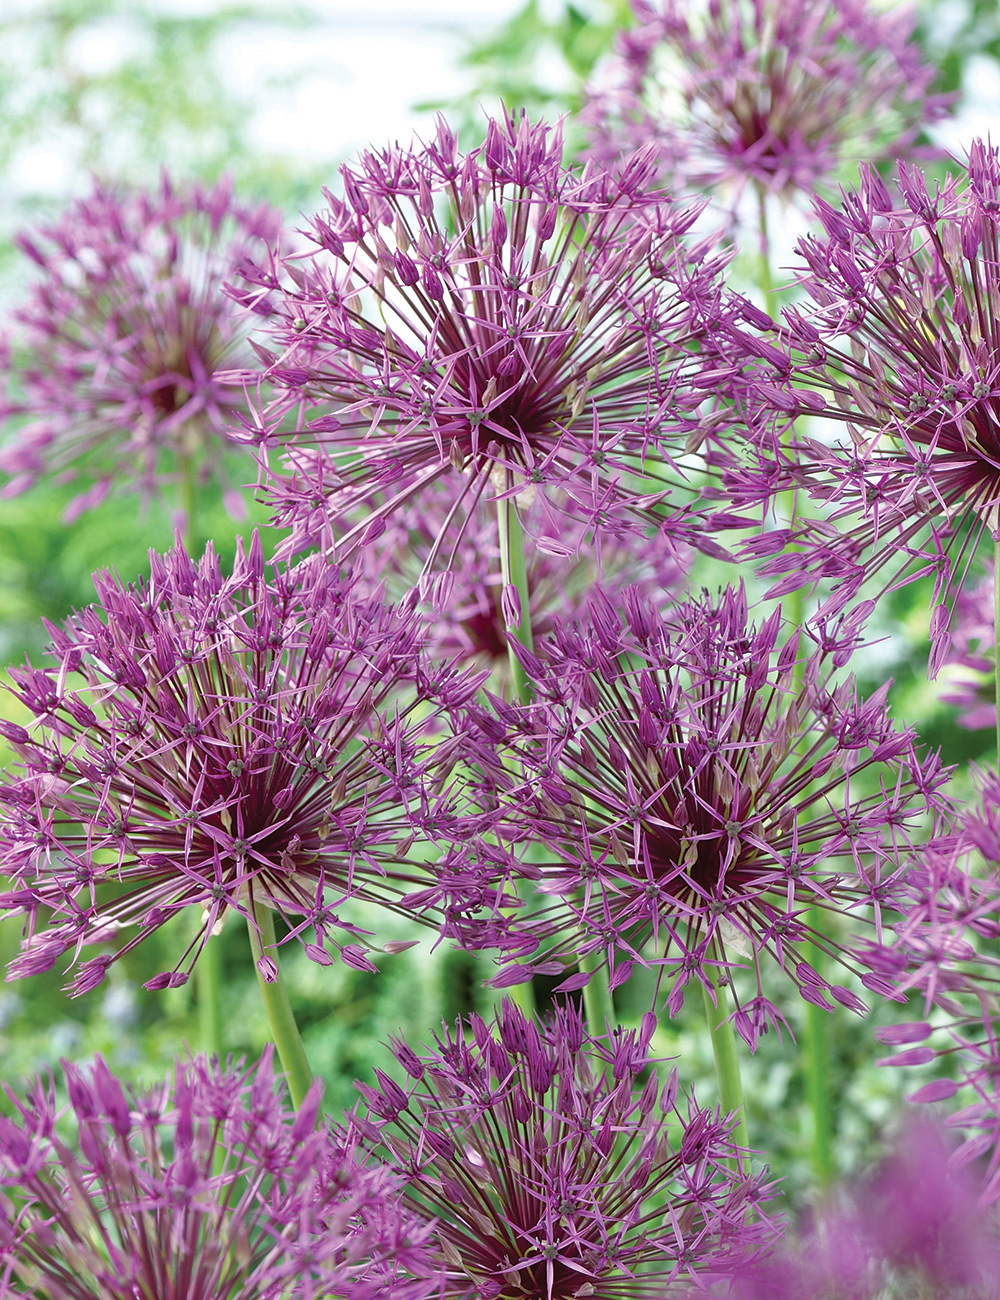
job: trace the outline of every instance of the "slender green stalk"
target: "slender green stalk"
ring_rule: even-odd
[[[530,592],[528,582],[523,530],[513,497],[497,501],[501,573],[503,584],[516,586],[520,603],[520,620],[516,628],[511,630],[525,649],[534,650],[530,608]],[[522,703],[530,702],[534,694],[526,674],[509,643],[508,649],[511,680],[515,694]],[[510,988],[510,997],[526,1016],[533,1016],[535,1011],[535,997],[531,980]]]
[[[207,1054],[217,1054],[221,1063],[225,1058],[226,1047],[221,1004],[222,967],[220,940],[210,934],[195,968],[195,983],[201,1044]],[[194,455],[182,449],[178,453],[178,504],[184,520],[183,529],[184,544],[189,554],[194,556],[197,543],[196,530],[196,469]]]
[[[530,606],[530,595],[527,572],[523,530],[513,498],[508,497],[497,502],[501,571],[504,587],[513,585],[518,593],[520,604],[520,620],[516,628],[511,630],[522,646],[530,651],[534,650]],[[512,684],[518,699],[524,703],[530,702],[533,695],[531,685],[512,648],[508,648]]]
[[[273,910],[254,900],[253,915],[256,926],[248,917],[248,933],[261,996],[273,1038],[287,1081],[293,1105],[300,1106],[312,1081],[312,1075],[274,950],[275,942]],[[265,954],[276,966],[276,978],[272,981],[265,980],[259,964]]]
[[[602,955],[599,951],[580,956],[579,963],[581,971],[592,972],[591,979],[582,991],[585,1016],[590,1034],[594,1037],[602,1036],[610,1032],[618,1023],[606,972],[602,968]]]
[[[812,1117],[812,1164],[819,1185],[823,1189],[830,1184],[833,1174],[833,1097],[830,1074],[830,1058],[829,1013],[809,1002],[806,1006],[802,1061],[808,1102]],[[759,283],[767,310],[771,311],[774,286],[770,263],[766,192],[763,187],[757,186],[760,248]],[[788,594],[784,603],[785,616],[792,627],[800,627],[804,621],[805,605],[802,588]],[[798,516],[797,491],[793,489],[783,495],[783,506],[787,513],[788,527],[794,527]],[[821,975],[827,959],[822,950],[814,945],[806,945],[804,956]],[[814,907],[809,910],[809,923],[814,931],[823,934],[828,921],[823,909]],[[795,664],[796,685],[801,684],[801,664]]]
[[[994,542],[994,647],[995,669],[995,688],[997,715],[997,757],[1000,764],[1000,539]]]
[[[706,984],[702,985],[706,1016],[712,1043],[718,1084],[720,1108],[724,1114],[735,1112],[740,1116],[732,1135],[732,1140],[740,1148],[748,1148],[748,1133],[735,1031],[732,1022],[727,1020],[726,993],[706,971],[715,988],[716,1000],[713,1004],[712,993]]]

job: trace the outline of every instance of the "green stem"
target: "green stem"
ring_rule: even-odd
[[[833,1098],[831,1082],[830,1057],[829,1013],[814,1004],[807,1003],[805,1028],[803,1038],[803,1065],[808,1103],[813,1118],[812,1159],[814,1173],[821,1188],[829,1187],[833,1174]],[[760,246],[759,280],[766,308],[770,311],[774,285],[770,266],[766,195],[763,186],[757,186]],[[793,628],[802,626],[805,612],[802,588],[788,594],[784,606],[785,614]],[[825,954],[815,945],[807,945],[803,956],[821,975],[826,961]],[[797,523],[797,492],[793,489],[783,495],[790,529]],[[810,927],[822,935],[825,931],[826,919],[823,909],[815,907],[809,910]],[[795,669],[796,686],[802,687],[802,665],[797,663]]]
[[[272,910],[259,902],[253,901],[253,919],[248,918],[248,933],[262,1001],[294,1106],[300,1106],[312,1081],[312,1075],[276,956],[274,919]],[[275,964],[276,976],[271,982],[265,979],[260,967],[261,959],[265,956]]]
[[[830,1073],[830,1013],[811,1003],[807,1003],[803,1042],[804,1066],[807,1098],[813,1121],[812,1144],[812,1163],[817,1182],[821,1190],[828,1188],[834,1177],[833,1140],[833,1097]],[[819,948],[811,945],[806,948],[806,958],[821,975],[826,956]],[[809,922],[812,928],[822,933],[825,918],[820,908],[814,907],[809,910]]]
[[[196,987],[201,1046],[207,1055],[216,1054],[223,1065],[225,1057],[225,1039],[221,1006],[222,968],[222,938],[210,933],[207,937],[196,966]]]
[[[715,990],[716,1002],[707,984],[702,984],[706,1016],[712,1043],[718,1084],[720,1108],[723,1114],[736,1112],[739,1118],[731,1138],[736,1146],[746,1150],[749,1145],[745,1109],[735,1031],[731,1020],[727,1022],[726,995],[710,972],[705,971]]]
[[[818,1186],[823,1190],[831,1184],[834,1171],[833,1144],[833,1096],[831,1075],[830,1013],[812,1003],[806,1003],[802,1051],[802,1064],[807,1102],[812,1118],[811,1158]],[[788,594],[785,606],[790,622],[796,627],[801,626],[804,615],[803,593],[800,589]],[[813,944],[803,944],[803,956],[822,977],[827,963],[825,951]],[[811,907],[808,911],[808,925],[813,932],[823,936],[827,932],[828,919],[822,907]],[[794,665],[795,687],[799,692],[802,687],[802,660]]]
[[[1000,539],[994,542],[994,648],[995,670],[995,688],[997,715],[997,760],[1000,765],[1000,643],[1000,586]]]
[[[528,581],[523,528],[517,513],[514,498],[508,497],[497,501],[501,573],[504,586],[515,586],[520,602],[520,619],[515,629],[508,629],[508,650],[512,682],[517,699],[526,704],[534,697],[532,687],[510,644],[512,634],[516,636],[521,645],[530,651],[534,650],[530,606],[530,594]]]
[[[519,702],[528,703],[533,697],[533,691],[529,680],[510,644],[513,634],[528,651],[534,650],[530,606],[530,597],[523,531],[513,496],[496,501],[498,523],[501,575],[504,586],[513,585],[518,593],[520,605],[520,619],[516,628],[507,630],[509,663],[513,690]],[[535,998],[531,980],[510,988],[510,997],[528,1018],[535,1014]]]
[[[603,954],[599,951],[579,956],[580,971],[591,972],[591,979],[582,991],[585,1016],[591,1036],[596,1038],[604,1036],[611,1032],[618,1023],[614,1008],[606,970],[603,966]]]
[[[222,967],[221,958],[221,945],[218,938],[210,934],[200,955],[195,970],[195,983],[202,1048],[207,1054],[217,1053],[221,1064],[225,1058],[225,1040],[221,1002]],[[184,519],[184,543],[189,555],[194,555],[196,508],[196,477],[194,456],[181,449],[178,453],[179,503]]]

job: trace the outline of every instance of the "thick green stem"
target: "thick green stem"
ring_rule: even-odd
[[[997,720],[996,724],[997,740],[997,761],[1000,766],[1000,539],[994,542],[994,648],[995,670],[995,689]]]
[[[529,651],[534,650],[530,606],[530,593],[528,581],[523,529],[518,516],[514,498],[508,497],[496,502],[498,523],[501,575],[504,586],[513,585],[517,590],[520,606],[520,619],[515,629],[508,629],[508,650],[511,681],[515,695],[520,702],[527,703],[533,698],[533,690],[526,674],[510,645],[511,633]],[[532,983],[530,980],[510,988],[510,997],[527,1017],[535,1014],[535,1001]]]
[[[833,1097],[830,1074],[830,1013],[811,1003],[807,1003],[804,1033],[804,1067],[807,1097],[813,1121],[812,1142],[812,1164],[820,1190],[830,1187],[834,1174],[833,1145]],[[807,950],[807,958],[820,974],[826,957],[817,947],[811,945]],[[812,908],[809,912],[809,920],[812,928],[821,930],[823,922],[822,909]]]
[[[726,995],[709,973],[705,972],[715,988],[716,1002],[707,984],[702,985],[706,1016],[712,1043],[718,1084],[720,1108],[723,1114],[738,1113],[738,1122],[732,1134],[732,1140],[738,1148],[747,1149],[749,1145],[736,1036],[732,1021],[727,1020]]]
[[[217,1054],[221,1065],[225,1059],[225,1039],[221,1006],[222,966],[222,937],[209,934],[196,964],[196,987],[201,1046],[206,1055]]]
[[[530,651],[534,650],[530,606],[530,599],[523,531],[513,497],[508,497],[497,501],[501,573],[504,586],[513,586],[517,590],[520,606],[520,619],[516,627],[508,630],[508,644],[513,633],[521,645]],[[523,703],[530,702],[533,696],[532,687],[523,668],[509,643],[508,648],[512,684],[517,698]]]
[[[262,1001],[294,1105],[300,1107],[312,1081],[312,1075],[302,1041],[276,957],[274,918],[271,909],[256,901],[253,904],[253,920],[248,919],[248,933]],[[273,980],[267,981],[261,969],[261,961],[265,958],[273,964],[275,975]]]
[[[603,954],[599,951],[580,956],[579,963],[581,971],[591,972],[591,979],[583,990],[583,998],[584,1010],[590,1034],[595,1038],[606,1035],[612,1031],[618,1023],[614,1009],[612,996],[606,971],[603,965]]]

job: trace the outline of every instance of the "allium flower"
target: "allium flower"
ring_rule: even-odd
[[[994,1219],[978,1204],[975,1181],[949,1160],[949,1145],[938,1126],[925,1122],[908,1126],[888,1157],[858,1186],[839,1189],[827,1204],[821,1207],[809,1229],[786,1241],[772,1258],[741,1270],[726,1300],[902,1300],[992,1300],[1000,1291],[1000,1260]],[[705,1293],[692,1291],[689,1300]]]
[[[432,732],[441,712],[474,691],[484,677],[442,676],[435,703],[416,658],[416,623],[373,598],[356,599],[338,572],[319,558],[266,578],[257,535],[246,554],[240,548],[232,578],[223,577],[211,547],[197,566],[180,547],[164,558],[153,555],[151,580],[126,588],[108,574],[95,579],[99,603],[52,630],[55,667],[13,669],[16,697],[37,716],[33,728],[1,724],[22,763],[0,791],[0,844],[12,886],[0,906],[26,916],[27,941],[8,974],[21,977],[49,968],[67,951],[77,960],[84,945],[111,940],[123,926],[133,931],[124,946],[80,965],[70,988],[76,994],[98,985],[110,964],[180,912],[191,916],[190,940],[183,940],[174,970],[154,977],[152,987],[182,984],[211,930],[234,908],[256,927],[255,908],[277,908],[312,960],[329,965],[328,941],[348,964],[372,971],[360,931],[336,910],[347,899],[362,898],[398,909],[398,897],[426,880],[427,868],[408,856],[415,836],[432,846],[447,818],[447,784],[455,746]],[[265,978],[275,977],[271,955],[258,962]],[[395,688],[401,674],[409,684],[403,698]]]
[[[247,270],[242,301],[266,314],[277,351],[260,348],[269,381],[288,390],[246,433],[263,451],[284,444],[289,473],[271,484],[277,522],[294,529],[287,550],[337,546],[340,556],[378,530],[379,521],[434,483],[447,482],[452,502],[444,528],[461,536],[465,520],[480,502],[543,491],[580,522],[599,530],[630,513],[647,523],[664,524],[718,554],[681,509],[702,480],[689,453],[716,440],[716,425],[700,411],[712,375],[705,376],[697,346],[719,297],[718,267],[708,244],[688,249],[682,238],[696,217],[649,187],[650,157],[637,154],[616,179],[589,169],[582,176],[563,168],[561,132],[506,116],[489,123],[484,145],[463,155],[443,119],[430,145],[363,154],[357,167],[343,169],[344,199],[327,194],[330,206],[305,232],[317,251]]]
[[[949,775],[935,755],[918,756],[912,730],[894,727],[885,704],[889,683],[864,700],[852,681],[834,677],[857,638],[856,626],[826,627],[819,647],[802,655],[798,630],[779,652],[780,607],[758,628],[749,621],[743,589],[684,603],[662,620],[637,593],[625,591],[620,610],[596,598],[589,621],[562,625],[539,658],[521,653],[537,697],[528,707],[494,703],[514,755],[528,776],[506,799],[512,875],[534,878],[549,901],[454,927],[468,946],[502,948],[509,965],[493,982],[506,985],[539,973],[567,975],[559,991],[584,987],[591,976],[575,966],[607,966],[612,989],[627,979],[635,962],[654,968],[670,1014],[679,1011],[687,985],[734,980],[735,1027],[753,1048],[760,1032],[784,1019],[764,980],[767,961],[775,963],[806,1000],[830,1010],[836,1002],[861,1011],[856,994],[823,978],[806,960],[807,943],[860,974],[845,927],[881,930],[881,910],[895,898],[912,830],[945,801],[940,789]],[[540,841],[547,860],[536,866],[520,863],[519,844]],[[807,913],[813,906],[830,915],[826,935],[812,930]],[[887,983],[864,971],[865,985],[883,994]],[[483,716],[480,725],[495,732],[499,718]]]
[[[13,476],[4,494],[21,492],[49,471],[61,480],[90,479],[93,485],[70,505],[72,517],[102,501],[109,491],[138,485],[145,495],[161,491],[164,475],[180,471],[185,459],[196,463],[203,477],[216,472],[229,427],[245,404],[242,390],[219,379],[222,368],[246,363],[245,315],[223,292],[224,281],[235,275],[239,263],[278,239],[282,219],[274,210],[238,204],[226,179],[210,190],[197,185],[175,188],[165,174],[157,192],[119,190],[97,185],[90,196],[71,204],[57,224],[18,238],[19,246],[44,273],[15,317],[22,328],[19,344],[27,353],[19,377],[24,396],[6,402],[6,411],[34,417],[0,456],[0,468]]]
[[[419,506],[397,510],[371,549],[371,558],[364,567],[401,600],[413,588],[423,595],[422,608],[426,623],[425,653],[447,661],[471,662],[503,677],[509,665],[507,631],[520,612],[509,608],[510,590],[504,586],[501,573],[499,531],[496,513],[480,506],[468,527],[460,553],[461,563],[432,578],[423,577],[449,507],[445,486],[426,488]],[[588,544],[584,529],[539,498],[521,514],[527,538],[526,567],[533,635],[536,639],[552,632],[554,620],[582,609],[596,582],[613,601],[626,584],[637,585],[659,609],[674,603],[682,589],[693,556],[662,533],[647,539],[633,535],[605,539],[597,546]]]
[[[383,1153],[390,1167],[407,1177],[402,1204],[431,1223],[445,1273],[442,1296],[521,1300],[660,1298],[674,1281],[750,1257],[774,1231],[754,1210],[768,1192],[762,1176],[730,1170],[732,1119],[689,1103],[686,1117],[678,1111],[676,1070],[665,1085],[652,1071],[642,1084],[655,1017],[646,1016],[641,1034],[619,1031],[610,1039],[589,1039],[578,1011],[561,1008],[542,1030],[507,1001],[493,1026],[474,1016],[436,1040],[434,1050],[420,1056],[401,1042],[393,1043],[397,1058],[413,1081],[407,1092],[378,1070],[378,1088],[358,1084],[368,1103],[368,1115],[351,1117],[363,1142]]]
[[[203,1300],[328,1300],[420,1300],[437,1292],[426,1246],[426,1228],[401,1206],[395,1181],[381,1169],[366,1169],[349,1146],[315,1129],[319,1097],[314,1089],[297,1116],[275,1090],[270,1052],[255,1067],[221,1067],[200,1057],[176,1066],[174,1079],[146,1092],[128,1094],[99,1057],[89,1072],[67,1063],[68,1116],[56,1102],[54,1081],[39,1081],[23,1099],[9,1093],[18,1114],[0,1119],[0,1297],[39,1300],[136,1300],[137,1296]]]
[[[762,572],[790,574],[770,594],[801,586],[803,571],[836,579],[828,611],[852,600],[866,577],[889,565],[893,582],[933,572],[935,606],[963,582],[981,538],[1000,535],[1000,324],[996,309],[1000,298],[1000,160],[996,150],[974,142],[966,171],[938,186],[932,199],[921,173],[900,163],[898,178],[902,206],[897,209],[877,171],[866,169],[860,188],[846,193],[841,211],[818,203],[826,237],[807,238],[798,248],[806,264],[800,279],[813,304],[802,312],[790,309],[770,342],[733,328],[729,334],[753,370],[749,400],[776,417],[783,442],[765,446],[761,468],[732,476],[736,501],[771,500],[776,492],[797,484],[822,505],[825,518],[803,522],[792,537],[780,528],[747,544],[748,553],[768,557]],[[801,412],[819,414],[844,425],[844,433],[830,440],[780,428]],[[934,672],[947,652],[947,610],[937,607],[931,619]],[[778,555],[792,539],[798,548]]]
[[[921,128],[943,115],[948,98],[929,93],[936,69],[925,63],[913,39],[913,14],[905,9],[878,15],[862,0],[714,0],[703,6],[688,0],[631,0],[639,26],[620,35],[616,61],[606,70],[603,87],[592,87],[585,115],[592,128],[591,154],[600,164],[613,165],[626,152],[651,143],[657,147],[662,173],[677,182],[707,187],[731,181],[739,192],[749,180],[767,193],[807,194],[829,185],[846,162],[900,156]]]

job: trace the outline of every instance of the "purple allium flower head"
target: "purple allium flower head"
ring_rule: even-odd
[[[807,960],[806,945],[813,942],[846,967],[861,973],[846,941],[811,930],[807,909],[823,908],[881,936],[881,909],[892,902],[913,828],[946,801],[940,790],[948,775],[936,755],[918,756],[912,730],[894,727],[886,707],[887,684],[866,700],[834,671],[850,655],[851,627],[828,628],[823,643],[807,654],[798,631],[779,649],[780,607],[759,627],[750,622],[743,588],[679,605],[663,619],[636,593],[625,590],[619,610],[598,597],[587,622],[562,625],[539,658],[523,654],[537,696],[522,708],[495,703],[527,778],[508,800],[510,872],[531,877],[548,900],[516,917],[475,918],[458,936],[471,947],[499,946],[510,964],[493,982],[506,985],[536,973],[567,973],[560,992],[584,986],[591,976],[571,973],[582,956],[608,967],[612,989],[627,979],[636,961],[657,970],[670,1014],[679,1011],[687,984],[735,978],[736,1029],[754,1048],[759,1032],[784,1019],[765,984],[765,964],[775,962],[807,1001],[831,1010],[835,1002],[863,1010],[854,993],[821,977]],[[530,866],[518,862],[518,844],[544,843],[548,861]],[[886,992],[885,983],[864,972],[872,991]]]
[[[766,557],[762,572],[791,575],[778,582],[771,595],[802,585],[804,571],[836,579],[828,611],[847,605],[868,576],[888,565],[895,580],[935,575],[931,671],[936,672],[947,649],[948,609],[939,607],[964,580],[980,538],[1000,537],[1000,274],[1000,159],[996,150],[977,141],[971,146],[967,168],[931,190],[920,171],[900,163],[898,208],[876,170],[866,169],[858,189],[846,191],[840,211],[820,201],[817,209],[826,233],[801,242],[802,282],[812,306],[788,310],[771,342],[730,326],[729,338],[749,361],[751,424],[766,412],[775,420],[782,440],[763,438],[763,469],[733,475],[733,494],[744,503],[799,485],[821,504],[825,518],[804,521],[792,536],[780,528],[748,544],[748,553]],[[844,433],[831,439],[811,436],[807,420],[785,429],[795,415],[812,412],[843,425]]]
[[[247,271],[242,301],[267,315],[274,344],[260,348],[269,382],[287,389],[247,432],[267,460],[271,445],[285,445],[288,473],[270,483],[277,521],[294,528],[287,551],[335,546],[343,556],[385,517],[435,482],[447,482],[452,500],[444,528],[455,536],[476,504],[508,494],[524,504],[536,490],[554,498],[578,520],[598,530],[625,516],[664,525],[719,554],[682,509],[702,481],[684,457],[716,442],[717,426],[701,413],[708,385],[698,348],[719,297],[718,260],[708,244],[688,248],[683,239],[697,212],[680,210],[650,185],[651,157],[638,153],[615,179],[588,167],[581,176],[563,167],[561,131],[506,115],[489,123],[484,145],[464,155],[443,119],[431,144],[363,154],[357,166],[343,168],[344,198],[327,195],[330,206],[305,232],[317,250]]]
[[[43,272],[25,304],[14,312],[27,358],[19,376],[24,396],[6,403],[6,411],[35,417],[0,456],[0,468],[13,476],[4,490],[7,496],[25,489],[46,471],[55,473],[60,481],[81,478],[93,483],[69,508],[73,515],[96,504],[112,489],[138,485],[145,494],[155,493],[182,458],[195,458],[203,476],[217,471],[222,441],[246,402],[242,388],[222,383],[220,369],[246,363],[245,314],[224,294],[224,281],[234,276],[240,263],[279,239],[281,215],[265,207],[252,208],[235,201],[228,179],[208,190],[198,185],[175,187],[166,175],[156,192],[110,189],[98,184],[91,195],[72,204],[56,224],[19,237],[20,248]]]
[[[461,563],[431,577],[425,575],[449,505],[445,484],[426,488],[418,505],[399,509],[387,522],[386,530],[373,545],[368,565],[393,596],[416,588],[423,598],[428,654],[443,660],[474,663],[504,677],[509,667],[507,635],[511,612],[505,604],[511,595],[501,576],[499,529],[495,512],[480,506],[468,525],[461,549]],[[582,608],[596,582],[613,601],[627,584],[638,586],[660,609],[677,601],[693,557],[689,549],[675,544],[665,532],[646,539],[633,534],[589,544],[584,529],[539,497],[521,513],[527,539],[526,564],[533,636],[544,639],[558,617],[568,617]]]
[[[5,723],[3,732],[20,755],[20,768],[0,790],[1,842],[11,886],[0,906],[26,916],[27,943],[8,973],[22,977],[51,967],[66,952],[78,960],[85,945],[108,941],[124,926],[133,932],[123,947],[80,965],[70,988],[76,994],[97,985],[113,961],[181,912],[202,920],[181,945],[174,971],[156,976],[154,987],[183,983],[208,934],[232,908],[251,920],[257,905],[278,909],[311,959],[329,965],[328,940],[349,965],[374,970],[362,933],[336,910],[347,899],[360,898],[398,909],[399,896],[426,879],[427,869],[407,857],[415,837],[432,844],[450,806],[449,773],[457,742],[432,733],[441,711],[462,703],[484,678],[445,674],[431,699],[417,662],[418,624],[374,597],[354,598],[349,582],[318,557],[267,578],[257,534],[248,550],[239,549],[232,577],[224,577],[210,547],[198,565],[179,547],[163,558],[153,554],[151,580],[126,587],[109,574],[96,578],[99,603],[52,630],[53,667],[13,669],[14,694],[37,718],[30,731]],[[264,954],[261,972],[268,978],[273,958]]]
[[[384,1169],[366,1168],[350,1145],[315,1128],[320,1095],[314,1086],[297,1115],[275,1089],[270,1050],[255,1067],[210,1064],[202,1056],[176,1066],[173,1080],[140,1094],[127,1092],[99,1057],[89,1071],[67,1063],[64,1068],[70,1106],[64,1111],[56,1102],[54,1080],[40,1081],[22,1098],[8,1092],[17,1115],[0,1119],[0,1297],[45,1300],[133,1300],[140,1296],[201,1300],[319,1300],[333,1295],[350,1300],[418,1300],[436,1293],[437,1282],[425,1242],[427,1230],[400,1202],[397,1183]]]
[[[929,1300],[993,1300],[1000,1291],[1000,1259],[994,1218],[978,1204],[975,1180],[954,1164],[944,1131],[927,1121],[909,1125],[876,1170],[852,1186],[840,1188],[818,1210],[809,1228],[783,1242],[776,1255],[740,1270],[731,1290],[724,1292],[727,1300],[879,1300],[925,1297]],[[705,1293],[694,1291],[688,1300]]]
[[[648,1044],[656,1019],[647,1015],[640,1033],[619,1030],[610,1038],[590,1039],[577,1009],[561,1008],[544,1028],[526,1019],[513,1003],[505,1001],[494,1025],[473,1016],[435,1041],[435,1050],[421,1055],[396,1042],[396,1057],[411,1079],[406,1090],[379,1072],[379,1088],[358,1084],[368,1104],[367,1115],[351,1116],[363,1139],[407,1179],[403,1205],[431,1221],[445,1275],[442,1296],[499,1300],[561,1300],[589,1296],[599,1300],[663,1296],[672,1282],[752,1255],[775,1231],[756,1208],[769,1192],[763,1176],[730,1170],[732,1119],[689,1103],[685,1116],[678,1110],[676,1071],[665,1081],[649,1070]]]
[[[639,26],[620,35],[616,61],[605,71],[603,87],[593,87],[584,113],[592,129],[591,156],[605,165],[616,163],[623,153],[651,143],[657,147],[663,174],[675,181],[709,187],[729,180],[740,190],[749,180],[770,193],[806,194],[830,184],[845,162],[900,156],[922,127],[943,115],[948,97],[929,93],[935,73],[912,40],[914,18],[907,8],[879,15],[863,0],[712,0],[705,6],[689,0],[631,0]]]

